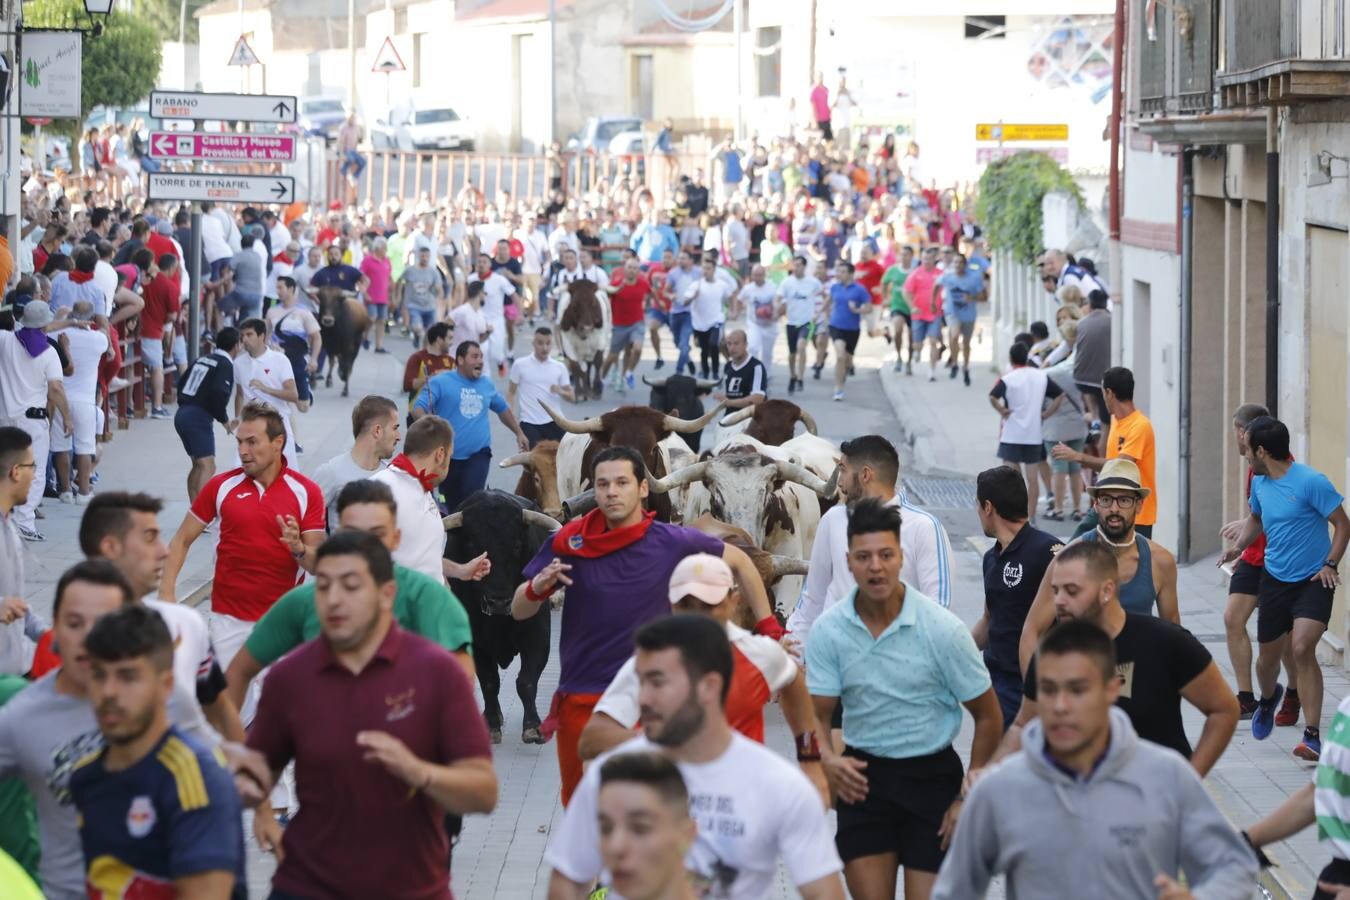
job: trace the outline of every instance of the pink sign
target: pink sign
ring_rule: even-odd
[[[202,160],[225,162],[287,162],[295,159],[295,140],[293,136],[280,135],[177,132],[152,132],[150,138],[150,156],[161,159]]]

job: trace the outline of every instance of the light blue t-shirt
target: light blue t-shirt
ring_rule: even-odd
[[[963,275],[958,276],[954,271],[945,272],[936,283],[944,289],[944,306],[948,316],[953,316],[963,323],[976,321],[978,309],[975,303],[968,298],[984,290],[983,274],[968,267]]]
[[[666,274],[666,284],[673,296],[671,313],[688,313],[691,301],[685,295],[688,287],[702,278],[700,266],[692,266],[686,271],[677,265]]]
[[[1252,512],[1260,518],[1267,541],[1265,553],[1265,570],[1271,577],[1284,582],[1295,582],[1310,579],[1322,568],[1330,553],[1331,541],[1327,525],[1328,518],[1344,500],[1326,476],[1306,465],[1295,462],[1281,479],[1258,475],[1252,478],[1249,501]]]
[[[959,618],[911,586],[907,586],[900,614],[875,640],[855,609],[856,588],[819,617],[808,634],[806,649],[807,684],[810,694],[842,698],[844,740],[848,746],[882,758],[903,759],[933,754],[951,745],[961,728],[963,704],[978,697],[991,687],[990,675],[967,627]]]
[[[488,412],[500,413],[508,409],[508,405],[489,378],[466,379],[456,369],[436,375],[430,379],[419,395],[415,406],[433,413],[447,420],[453,428],[455,438],[452,459],[463,460],[492,445]]]
[[[866,288],[856,282],[852,282],[846,285],[836,283],[830,286],[831,305],[829,325],[834,328],[849,331],[856,331],[861,329],[861,315],[848,308],[850,303],[859,305],[862,310],[866,311],[870,303],[870,297]]]

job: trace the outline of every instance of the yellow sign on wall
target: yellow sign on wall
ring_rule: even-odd
[[[1067,124],[1026,124],[982,123],[976,125],[976,141],[1068,141],[1069,129]]]

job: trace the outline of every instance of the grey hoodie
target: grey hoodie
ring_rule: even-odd
[[[965,900],[984,896],[994,875],[1006,874],[1008,900],[1079,896],[1115,900],[1155,899],[1154,877],[1163,872],[1176,879],[1183,870],[1196,900],[1235,900],[1252,896],[1258,861],[1238,833],[1216,808],[1190,764],[1175,751],[1139,739],[1123,710],[1111,708],[1111,740],[1106,757],[1088,780],[1077,779],[1051,764],[1044,755],[1045,739],[1039,718],[1023,731],[1023,749],[985,774],[969,794],[932,895],[933,900]]]

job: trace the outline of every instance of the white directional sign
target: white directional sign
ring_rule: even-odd
[[[295,137],[288,135],[179,132],[156,132],[151,133],[149,141],[150,156],[155,158],[189,160],[207,160],[221,162],[289,162],[295,159]]]
[[[211,93],[169,91],[152,91],[150,98],[150,116],[162,119],[189,119],[270,123],[294,123],[297,118],[296,96]]]
[[[288,204],[295,200],[294,178],[287,176],[252,176],[215,173],[175,173],[162,172],[149,174],[149,197],[154,200],[179,201],[202,201]]]

